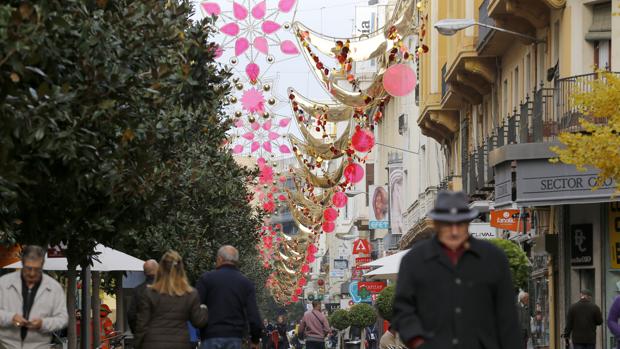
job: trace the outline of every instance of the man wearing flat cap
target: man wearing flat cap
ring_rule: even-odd
[[[438,193],[434,209],[428,214],[434,221],[436,233],[433,238],[417,243],[402,259],[397,282],[394,306],[394,325],[403,341],[410,349],[521,349],[521,338],[515,303],[516,295],[507,258],[503,252],[491,243],[471,237],[468,230],[470,222],[478,216],[478,212],[469,208],[467,196],[463,193],[443,191]]]

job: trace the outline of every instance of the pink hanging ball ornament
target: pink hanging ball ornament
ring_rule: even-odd
[[[219,4],[212,2],[202,2],[201,6],[206,13],[211,16],[219,16],[221,13],[221,9],[219,5]]]
[[[313,263],[316,259],[314,254],[309,254],[308,256],[307,254],[306,261],[309,263]]]
[[[346,206],[348,201],[348,198],[344,192],[336,192],[333,197],[332,200],[332,202],[336,208],[342,208]]]
[[[251,12],[253,17],[256,19],[260,20],[261,19],[265,16],[266,12],[266,1],[264,0],[254,6]]]
[[[220,28],[220,31],[225,34],[231,36],[235,36],[239,34],[240,30],[239,26],[235,23],[229,23]]]
[[[256,49],[260,52],[266,55],[269,53],[269,48],[268,43],[266,38],[262,37],[256,37],[254,40],[253,44]]]
[[[325,221],[331,222],[335,221],[338,217],[339,215],[337,210],[333,208],[330,207],[330,208],[325,209],[323,213],[323,217]]]
[[[246,67],[245,71],[251,83],[256,83],[260,74],[260,67],[255,63],[249,63]]]
[[[296,45],[290,40],[285,40],[281,43],[280,47],[282,52],[289,55],[295,55],[299,54],[299,51]]]
[[[305,274],[307,274],[310,270],[310,268],[308,264],[303,264],[301,268],[301,272]]]
[[[296,0],[280,0],[278,6],[279,10],[282,12],[288,13],[294,6],[296,2]]]
[[[244,20],[247,16],[248,12],[247,8],[240,4],[236,2],[233,2],[233,13],[236,19],[242,21],[240,20]]]
[[[316,246],[317,245],[311,244],[310,244],[307,249],[308,254],[315,254],[318,250]]]
[[[291,298],[292,303],[293,302],[297,302],[299,301],[299,297],[297,295],[293,295]]]
[[[391,96],[398,97],[406,96],[414,90],[416,83],[416,76],[414,71],[407,64],[397,64],[389,67],[385,72],[383,76],[383,85],[385,89]]]
[[[300,287],[299,287],[295,290],[295,294],[298,296],[302,294],[303,292],[302,288]]]
[[[240,38],[236,40],[235,45],[235,55],[238,56],[242,55],[249,47],[249,41],[245,38]]]
[[[335,229],[335,223],[333,222],[323,222],[322,224],[322,228],[323,232],[328,233],[330,233],[334,231]]]
[[[344,175],[348,182],[354,184],[359,182],[363,179],[364,175],[364,170],[362,166],[356,163],[350,163],[345,167],[344,171]]]
[[[280,24],[277,23],[273,21],[267,20],[261,24],[261,28],[264,33],[267,34],[271,34],[277,31],[281,28]]]
[[[353,135],[351,139],[352,145],[355,150],[362,153],[365,153],[369,151],[374,147],[375,143],[375,139],[374,135],[370,130],[366,129],[358,128]]]
[[[306,278],[302,277],[303,278],[300,278],[298,282],[298,286],[300,286],[301,287],[306,285],[307,283],[307,282]]]

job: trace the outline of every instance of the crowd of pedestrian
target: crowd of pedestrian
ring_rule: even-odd
[[[435,207],[429,215],[434,221],[436,233],[432,238],[418,243],[403,257],[395,293],[393,322],[380,338],[376,326],[372,325],[365,329],[365,349],[392,349],[406,347],[412,349],[478,348],[527,349],[533,332],[531,322],[534,317],[529,307],[529,294],[520,291],[515,305],[513,284],[506,254],[490,243],[469,236],[469,224],[479,213],[469,208],[467,198],[463,193],[439,192]],[[175,251],[167,251],[159,262],[148,260],[144,265],[145,282],[135,288],[127,320],[134,335],[134,347],[140,349],[241,349],[248,336],[250,349],[300,349],[304,346],[308,349],[336,348],[338,340],[319,302],[315,301],[299,322],[288,325],[284,315],[278,316],[275,324],[261,319],[257,305],[254,283],[239,271],[239,253],[233,246],[223,246],[218,250],[215,269],[204,273],[193,288],[186,275],[183,258]],[[68,318],[65,295],[60,284],[43,272],[46,251],[38,246],[24,246],[22,253],[22,269],[0,277],[0,349],[48,349],[52,333],[67,326]],[[595,349],[596,330],[603,322],[601,310],[592,300],[592,291],[583,289],[579,300],[569,308],[563,336],[574,349]],[[607,321],[612,334],[620,339],[620,297],[613,302]],[[102,305],[100,311],[102,330],[106,335],[113,330],[109,307]]]

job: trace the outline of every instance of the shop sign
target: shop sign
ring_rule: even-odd
[[[332,262],[334,262],[334,269],[339,270],[344,270],[348,269],[348,262],[350,262],[346,259],[336,259]]]
[[[553,164],[546,159],[539,159],[535,160],[529,160],[517,161],[517,203],[535,205],[553,202],[564,203],[590,202],[594,199],[598,201],[610,201],[615,189],[615,182],[610,179],[604,182],[600,188],[593,190],[596,185],[598,170],[588,169],[583,172],[577,171],[574,165],[569,165],[561,163]]]
[[[325,308],[330,315],[335,311],[341,308],[339,303],[325,303]]]
[[[503,230],[518,231],[518,224],[519,220],[520,210],[507,209],[509,210],[493,210],[490,212],[491,216],[490,225]]]
[[[571,266],[576,267],[593,266],[593,228],[592,224],[581,224],[579,225],[571,225],[571,242],[572,246],[571,251]]]
[[[610,203],[609,210],[609,228],[611,251],[611,268],[620,269],[620,202],[614,202]]]
[[[385,282],[359,282],[358,285],[358,289],[361,293],[362,289],[365,289],[371,293],[378,293],[382,291],[386,286]]]
[[[373,260],[372,259],[371,257],[357,257],[355,260],[356,264],[359,265],[369,263]]]
[[[369,266],[357,265],[356,267],[355,265],[355,270],[359,271],[364,270],[369,270],[373,267]]]
[[[479,239],[490,239],[497,238],[497,230],[488,223],[470,223],[469,228],[469,232],[472,237]]]
[[[353,254],[370,254],[371,252],[370,244],[368,240],[366,239],[358,239],[353,242]]]
[[[335,278],[343,278],[345,276],[345,272],[346,271],[337,269],[335,270],[330,271],[330,277]]]

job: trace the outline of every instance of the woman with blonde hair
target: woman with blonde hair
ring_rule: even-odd
[[[191,349],[188,321],[194,326],[198,328],[204,327],[207,323],[207,311],[206,306],[200,304],[200,299],[197,291],[190,286],[186,276],[181,256],[175,251],[168,251],[163,256],[160,262],[155,281],[146,291],[144,295],[139,301],[135,340],[137,348],[152,349]]]

